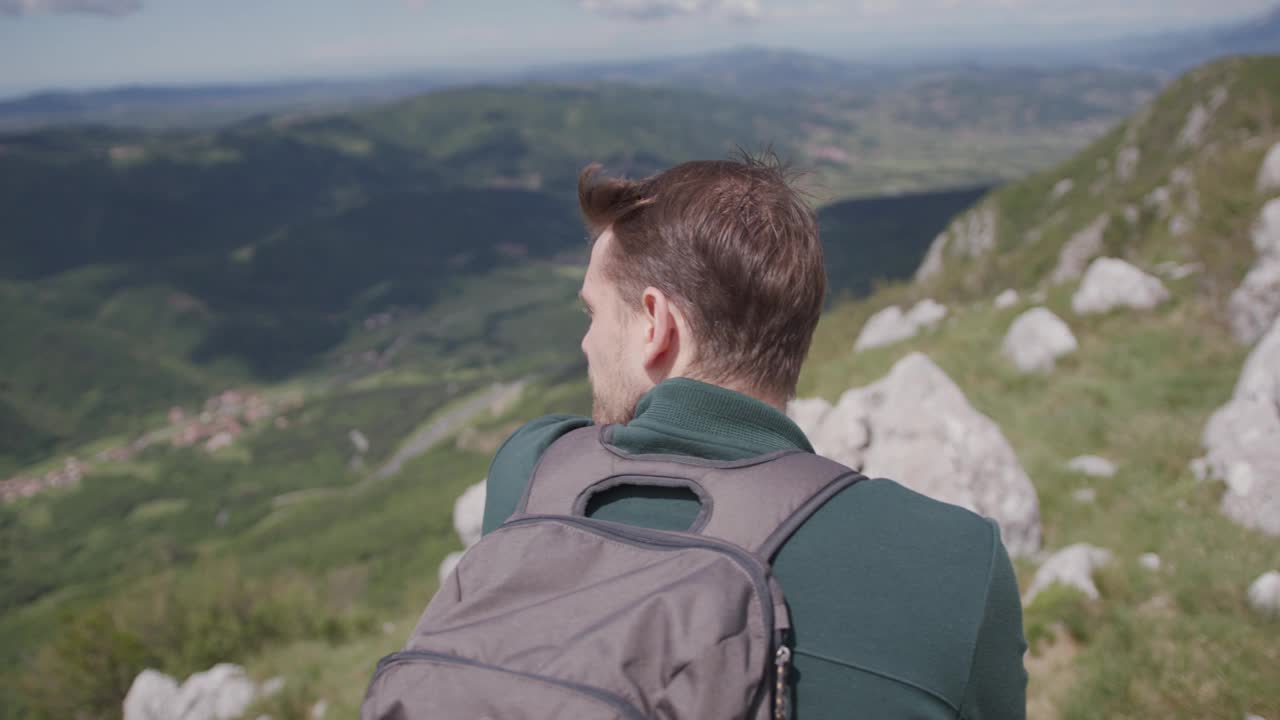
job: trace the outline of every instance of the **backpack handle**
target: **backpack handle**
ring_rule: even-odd
[[[689,491],[699,503],[699,513],[687,531],[697,533],[707,524],[714,508],[714,499],[708,490],[695,479],[683,477],[667,477],[647,475],[615,475],[596,482],[583,490],[574,501],[571,514],[577,516],[586,517],[591,501],[597,497],[611,490],[622,487],[668,489],[680,489]]]

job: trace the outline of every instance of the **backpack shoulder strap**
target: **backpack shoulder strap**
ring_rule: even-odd
[[[585,516],[588,502],[594,495],[621,486],[684,488],[696,494],[702,509],[689,531],[734,543],[769,560],[793,532],[831,497],[865,477],[850,468],[828,459],[798,450],[786,450],[738,461],[715,461],[679,455],[627,455],[608,443],[610,426],[589,426],[569,432],[546,448],[533,472],[516,513]]]

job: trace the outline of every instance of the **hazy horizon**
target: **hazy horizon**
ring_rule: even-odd
[[[749,46],[762,46],[857,60],[878,56],[900,63],[914,55],[954,51],[1055,49],[1120,37],[1190,29],[1256,16],[1275,6],[1275,0],[1140,0],[1123,5],[1099,0],[863,0],[824,2],[816,0],[559,0],[539,6],[496,0],[371,0],[363,4],[280,0],[267,4],[233,0],[214,7],[194,0],[0,0],[0,98],[57,90],[89,90],[132,85],[194,85],[356,79],[406,73],[479,72],[550,65],[660,59]]]

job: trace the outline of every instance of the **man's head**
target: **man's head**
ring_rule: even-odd
[[[748,159],[741,161],[703,161],[686,163],[641,181],[599,178],[597,165],[586,168],[579,178],[579,201],[593,248],[581,295],[592,323],[582,341],[594,397],[593,419],[599,423],[627,422],[639,398],[656,384],[671,377],[688,377],[732,388],[779,406],[794,395],[796,382],[821,311],[826,283],[821,246],[813,213],[778,164]]]

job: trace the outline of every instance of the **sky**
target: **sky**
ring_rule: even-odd
[[[495,69],[544,64],[652,58],[752,44],[811,51],[842,57],[863,57],[918,48],[1057,45],[1106,37],[1201,25],[1261,14],[1280,0],[0,0],[0,97],[46,89],[82,89],[125,84],[247,82],[457,69]]]

